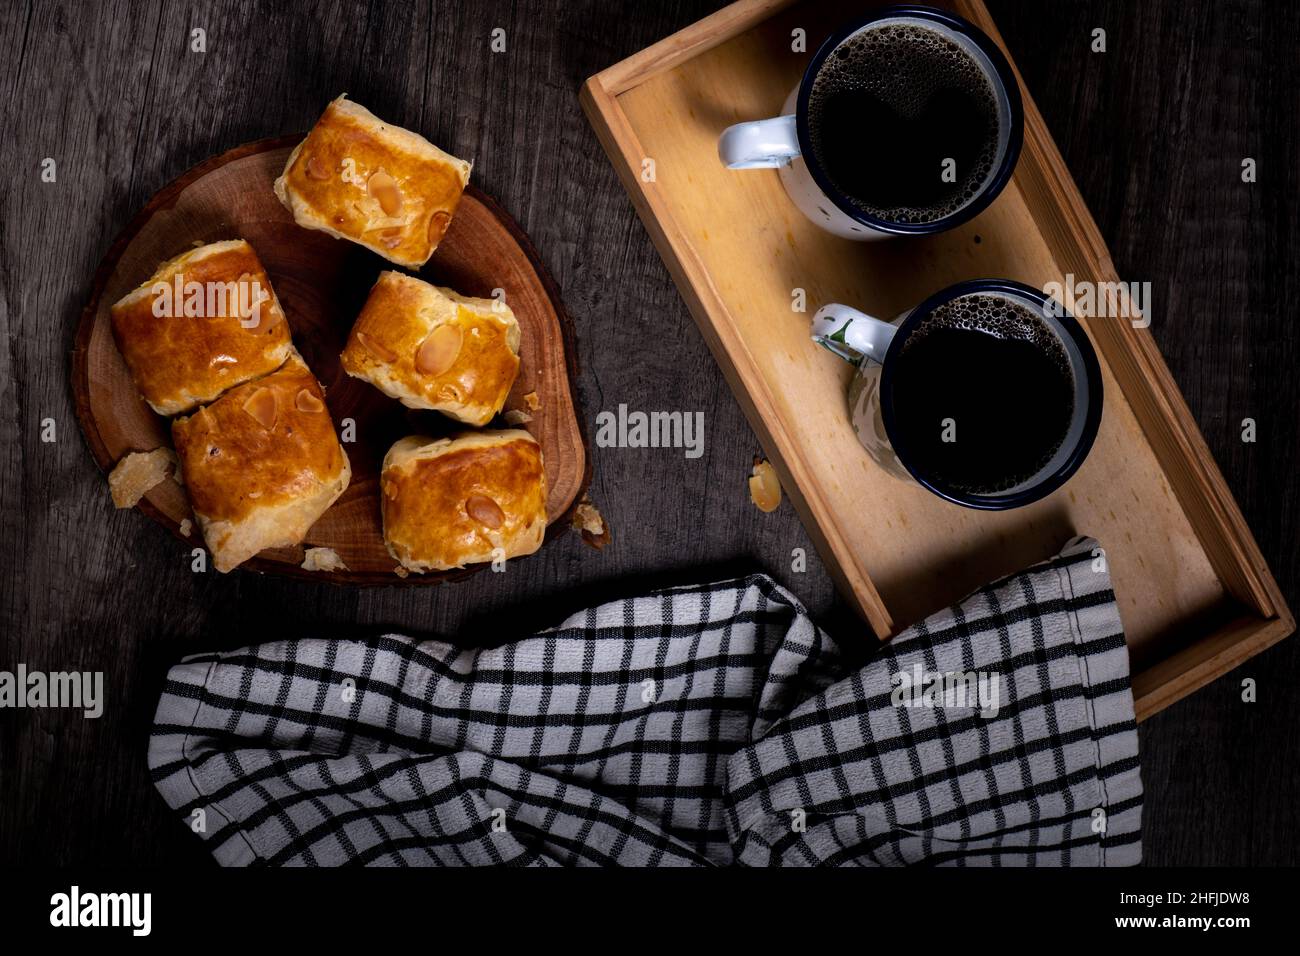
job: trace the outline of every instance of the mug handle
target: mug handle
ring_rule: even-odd
[[[763,120],[740,123],[729,127],[721,135],[718,145],[719,157],[726,167],[732,169],[775,168],[788,165],[801,152],[798,140],[795,113]]]
[[[894,325],[842,304],[834,303],[821,307],[812,318],[812,340],[854,365],[860,365],[866,358],[881,364],[897,330]]]

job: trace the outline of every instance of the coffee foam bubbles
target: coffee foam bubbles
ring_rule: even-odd
[[[990,133],[971,169],[959,171],[954,193],[942,203],[922,208],[874,206],[850,195],[853,204],[868,214],[890,222],[923,223],[936,221],[956,212],[976,196],[993,167],[997,154],[999,125],[997,99],[987,74],[966,50],[943,34],[920,25],[897,23],[867,29],[846,40],[827,58],[814,82],[808,109],[809,126],[817,130],[823,101],[832,94],[848,90],[869,92],[896,112],[909,119],[917,119],[933,96],[942,89],[958,89],[972,96],[987,116]]]
[[[996,295],[974,294],[959,297],[942,304],[921,320],[903,344],[905,350],[937,330],[956,329],[983,333],[997,338],[1021,340],[1036,347],[1073,380],[1073,371],[1065,349],[1058,336],[1042,317],[1026,306]]]

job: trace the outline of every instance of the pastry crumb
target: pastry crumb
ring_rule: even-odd
[[[348,568],[336,551],[328,547],[310,547],[305,550],[301,568],[310,571],[346,571]]]
[[[169,471],[176,470],[177,459],[175,453],[169,448],[161,447],[148,452],[131,452],[121,459],[108,476],[110,491],[115,507],[120,509],[133,507],[153,488],[167,478]]]
[[[521,409],[512,409],[505,412],[503,418],[506,423],[512,425],[519,425],[524,424],[533,420],[531,415]]]
[[[179,527],[180,532],[183,536],[188,537],[191,535],[193,525],[191,519],[187,518],[181,521]]]
[[[774,512],[781,502],[781,488],[778,477],[773,467],[767,460],[755,458],[751,476],[748,481],[751,500],[760,511],[767,513]]]
[[[524,395],[524,400],[527,406],[530,411],[536,411],[540,409],[541,403],[536,391],[532,391]]]
[[[573,526],[578,529],[584,542],[597,550],[601,550],[613,540],[610,530],[602,515],[591,501],[589,495],[584,495],[574,512],[572,520]]]
[[[406,578],[409,576],[409,572],[405,567],[398,565],[393,568],[393,573],[400,578]]]

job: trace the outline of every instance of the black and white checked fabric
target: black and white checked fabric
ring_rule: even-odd
[[[1126,647],[1108,576],[1090,538],[1072,541],[1057,558],[985,587],[885,644],[866,664],[852,667],[791,594],[763,576],[671,590],[591,608],[536,636],[496,649],[468,649],[399,637],[282,642],[190,658],[171,669],[155,719],[148,759],[155,783],[168,803],[227,865],[749,864],[1127,865],[1140,861],[1141,786]],[[964,706],[904,706],[900,674],[948,674],[981,672],[1001,688],[996,710],[972,700],[931,701]]]

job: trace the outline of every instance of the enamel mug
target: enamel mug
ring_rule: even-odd
[[[777,168],[785,189],[796,206],[814,223],[839,237],[856,240],[870,240],[902,235],[927,235],[944,231],[972,219],[996,198],[1012,175],[1023,138],[1023,109],[1018,87],[1006,58],[988,37],[965,19],[944,11],[918,6],[885,7],[854,21],[830,36],[814,54],[799,85],[789,94],[779,117],[733,125],[723,132],[718,145],[720,160],[731,169]],[[956,43],[979,65],[997,98],[998,146],[990,171],[970,198],[949,215],[927,222],[888,221],[864,212],[833,184],[811,147],[808,113],[810,95],[820,71],[841,46],[860,33],[892,24],[914,24],[935,31]],[[878,148],[888,149],[890,144],[882,141]]]
[[[918,483],[936,495],[963,506],[986,510],[1007,510],[1039,500],[1063,485],[1084,461],[1096,437],[1102,411],[1102,384],[1098,359],[1084,330],[1059,302],[1035,288],[1005,279],[971,280],[941,290],[890,322],[875,318],[849,306],[837,303],[822,306],[812,319],[812,340],[857,367],[848,391],[849,414],[857,438],[877,464],[897,478]],[[1073,411],[1063,440],[1050,459],[1034,474],[1009,489],[990,496],[955,492],[917,465],[899,428],[894,393],[895,362],[907,340],[928,314],[959,297],[979,295],[1005,298],[1039,315],[1062,346],[1073,382]]]

